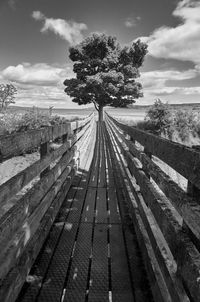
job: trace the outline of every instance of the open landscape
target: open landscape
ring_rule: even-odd
[[[60,0],[5,0],[0,3],[0,252],[0,302],[200,302],[200,38],[200,0],[156,0],[152,1],[138,0],[108,1],[76,0],[72,1]]]

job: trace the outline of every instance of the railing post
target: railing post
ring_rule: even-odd
[[[41,160],[43,158],[48,154],[49,154],[50,150],[50,143],[48,142],[44,142],[46,143],[42,143],[40,146],[40,156]],[[50,166],[49,165],[46,169],[41,172],[40,177],[41,178],[50,170]]]
[[[67,133],[63,135],[62,138],[62,142],[63,144],[67,141],[68,137],[68,133]]]
[[[191,197],[192,197],[198,201],[199,203],[200,201],[200,189],[198,188],[189,181],[188,180],[187,189],[187,194]],[[193,149],[200,152],[200,146],[198,145],[194,145],[193,147],[192,145],[192,149]]]
[[[151,160],[152,156],[152,153],[148,151],[147,147],[144,147],[144,151],[143,151]],[[150,175],[146,167],[143,167],[143,169],[147,177],[150,179]]]

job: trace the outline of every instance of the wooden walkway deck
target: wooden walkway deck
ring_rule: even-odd
[[[96,301],[101,302],[105,301],[112,302],[153,301],[150,291],[145,271],[133,226],[124,203],[126,196],[120,181],[120,173],[113,155],[113,148],[107,142],[109,135],[103,123],[94,134],[93,145],[89,146],[86,156],[77,174],[55,221],[48,237],[37,259],[17,300],[18,302],[35,301],[69,302]]]

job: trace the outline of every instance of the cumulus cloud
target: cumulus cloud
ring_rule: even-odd
[[[178,85],[178,81],[193,79],[199,74],[199,71],[195,69],[192,69],[183,71],[173,70],[157,70],[145,72],[142,72],[140,80],[143,86],[144,94],[144,100],[141,102],[152,103],[156,97],[168,97],[167,100],[172,99],[174,103],[178,102],[182,102],[182,100],[185,100],[186,96],[192,96],[192,100],[199,98],[200,92],[200,87],[181,87]],[[168,86],[168,81],[176,81],[176,85]],[[188,99],[187,101],[192,101]]]
[[[140,19],[142,18],[138,16],[135,18],[130,18],[130,17],[125,20],[124,24],[127,28],[131,28],[137,25],[138,21],[142,20]]]
[[[179,1],[176,8],[173,12],[173,16],[180,18],[180,24],[175,27],[168,27],[164,26],[157,29],[148,37],[141,37],[142,40],[148,43],[149,47],[148,48],[150,55],[157,58],[168,58],[180,60],[185,61],[191,61],[198,65],[200,64],[200,4],[200,0],[182,0],[184,1]]]
[[[28,63],[24,63],[16,66],[10,66],[6,68],[1,72],[1,76],[6,80],[22,84],[27,84],[25,85],[31,84],[42,86],[42,85],[49,86],[55,86],[64,78],[68,76],[73,76],[73,72],[69,68],[59,67],[55,67],[47,64],[41,63],[36,64],[32,65]]]
[[[66,107],[71,104],[70,99],[64,92],[64,88],[63,83],[64,79],[73,77],[74,75],[71,66],[53,66],[48,64],[42,63],[35,64],[31,65],[30,63],[23,63],[16,66],[9,66],[0,72],[0,78],[2,82],[11,82],[17,87],[18,91],[16,98],[16,104],[23,106],[31,106],[33,105],[41,107],[48,107],[49,105],[53,105],[57,107]]]
[[[43,14],[39,11],[35,11],[32,13],[32,17],[37,21],[42,21],[43,23],[43,27],[41,28],[41,32],[44,33],[51,31],[65,40],[70,44],[72,45],[77,44],[83,39],[83,31],[87,30],[87,25],[83,23],[78,23],[74,21],[69,20],[69,21],[61,19],[58,19],[48,18]]]

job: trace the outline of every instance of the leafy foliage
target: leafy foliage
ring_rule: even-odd
[[[122,48],[115,37],[104,35],[106,34],[93,34],[84,40],[78,45],[69,49],[70,54],[69,57],[74,63],[73,69],[77,78],[67,79],[63,82],[66,86],[65,91],[72,99],[72,100],[80,105],[85,104],[92,103],[99,112],[104,106],[108,105],[116,107],[125,107],[129,104],[134,103],[136,99],[142,96],[142,84],[136,81],[139,76],[139,68],[142,64],[147,51],[147,45],[139,40],[137,42],[133,42],[132,46]]]
[[[163,103],[160,99],[157,99],[153,105],[149,109],[145,118],[146,123],[148,124],[145,126],[155,133],[158,134],[164,133],[169,135],[170,132],[171,120],[172,119],[170,110],[168,104]]]
[[[5,111],[9,105],[15,103],[14,99],[17,92],[17,90],[15,86],[11,84],[0,84],[0,112],[3,111]]]
[[[0,135],[4,135],[9,134],[16,132],[21,132],[33,129],[39,129],[43,127],[60,124],[68,122],[68,120],[63,117],[50,115],[42,112],[38,110],[39,109],[33,107],[32,109],[24,114],[14,113],[6,113],[1,115],[0,118]]]
[[[156,100],[156,102],[152,105],[148,111],[144,121],[138,122],[136,126],[138,128],[146,131],[150,131],[155,134],[164,136],[164,137],[180,143],[183,143],[189,146],[196,145],[200,145],[200,112],[189,110],[182,110],[178,109],[173,111],[168,104],[164,104],[161,100]]]

